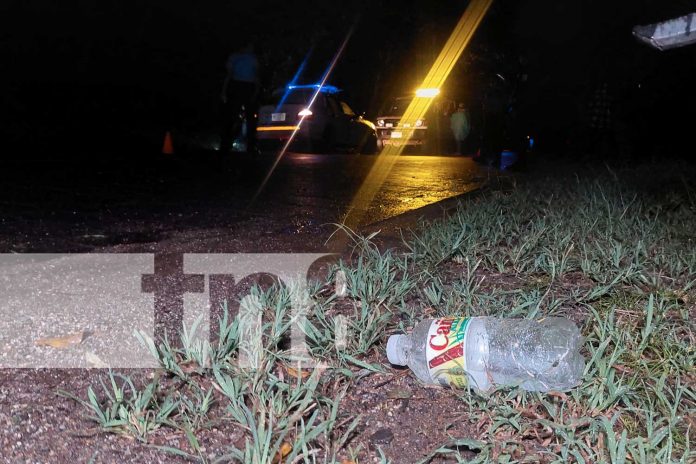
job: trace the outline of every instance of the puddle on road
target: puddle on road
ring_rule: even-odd
[[[433,194],[423,193],[417,195],[404,197],[391,194],[387,191],[378,196],[376,200],[369,209],[368,213],[364,219],[364,224],[374,223],[380,221],[414,210],[436,203],[440,201],[470,192],[478,188],[480,183],[463,184],[459,189],[450,189],[442,190]]]

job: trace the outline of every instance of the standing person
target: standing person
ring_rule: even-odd
[[[598,86],[588,104],[590,135],[590,153],[596,156],[605,157],[612,150],[616,148],[616,145],[613,130],[613,100],[610,94],[608,83],[604,82]]]
[[[256,152],[256,122],[257,100],[259,92],[259,63],[254,51],[254,46],[252,42],[248,42],[243,48],[229,56],[226,65],[227,73],[223,85],[221,96],[223,105],[221,141],[220,149],[221,153],[228,153],[232,146],[233,138],[240,130],[240,114],[243,110],[246,123],[246,132],[247,152]]]
[[[483,106],[483,127],[481,145],[481,154],[480,161],[493,166],[499,166],[500,157],[503,146],[505,134],[506,114],[508,103],[504,86],[504,80],[497,75],[495,80],[491,81],[484,97]]]
[[[459,155],[463,155],[465,151],[465,142],[470,133],[470,125],[468,113],[464,104],[460,102],[455,112],[453,112],[450,118],[451,127],[457,146],[457,152]]]

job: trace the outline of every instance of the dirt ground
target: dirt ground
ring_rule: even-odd
[[[76,164],[37,161],[9,167],[23,170],[20,177],[9,169],[0,174],[0,253],[279,253],[336,251],[336,243],[326,244],[358,178],[354,172],[354,161],[342,158],[298,158],[282,169],[290,170],[303,182],[297,186],[270,187],[269,200],[249,210],[244,207],[266,164],[249,159],[243,164],[218,159],[173,161],[164,158],[140,167],[127,165],[133,160]],[[88,386],[97,386],[109,371],[101,369],[0,369],[0,461],[16,463],[75,462],[185,462],[180,458],[157,450],[153,445],[187,448],[187,440],[183,435],[157,431],[147,445],[127,437],[104,433],[85,417],[86,409],[76,402],[57,393],[62,390],[85,399]],[[408,373],[389,369],[383,352],[373,352],[371,362],[383,363],[390,374],[374,374],[356,383],[343,401],[342,414],[365,416],[349,446],[363,449],[360,455],[376,457],[379,446],[394,463],[413,462],[447,439],[450,433],[463,431],[461,403],[451,391],[421,388]],[[470,160],[409,158],[393,189],[398,192],[419,186],[408,185],[424,172],[430,172],[434,188],[442,198],[473,189],[477,176]],[[239,430],[223,422],[198,436],[205,453],[216,457],[242,436]],[[377,237],[384,248],[400,244],[400,229],[413,226],[421,215],[412,213],[390,223],[380,223],[372,229],[388,231]],[[387,209],[373,213],[376,219],[440,199],[414,191],[409,197],[395,196]],[[136,381],[146,381],[152,370],[127,372]],[[294,194],[280,202],[273,200],[287,190]],[[435,208],[435,215],[443,215],[444,208]],[[370,159],[361,161],[363,170],[369,165]],[[452,176],[446,183],[436,179]]]
[[[109,372],[104,369],[1,369],[0,374],[0,446],[4,463],[80,462],[120,463],[129,462],[188,462],[182,458],[157,450],[155,446],[169,446],[191,451],[183,432],[160,429],[150,437],[150,443],[144,444],[132,438],[105,433],[86,418],[86,409],[73,400],[58,394],[61,390],[85,399],[89,385],[96,388]],[[339,417],[350,419],[358,415],[363,417],[349,444],[353,449],[360,449],[361,462],[378,461],[378,447],[394,463],[411,463],[423,458],[436,447],[454,436],[475,436],[475,431],[468,422],[464,404],[454,391],[435,387],[425,388],[406,370],[389,367],[383,352],[375,349],[366,361],[382,364],[388,373],[371,375],[356,382],[349,390],[342,402]],[[255,232],[265,228],[257,224],[253,229],[247,228],[185,232],[158,242],[116,245],[92,249],[99,252],[206,251],[221,249],[228,252],[244,251],[247,246],[267,251],[300,250],[326,240],[326,234],[313,234],[306,231],[282,235],[264,234],[259,238]],[[224,454],[231,442],[243,447],[241,431],[225,421],[196,435],[203,449],[210,458]],[[118,370],[143,384],[155,374],[154,370]],[[211,418],[219,417],[221,410],[213,410]],[[269,223],[267,231],[275,225]]]

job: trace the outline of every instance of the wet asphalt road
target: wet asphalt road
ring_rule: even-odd
[[[213,155],[124,158],[88,158],[80,160],[47,159],[30,161],[5,161],[0,174],[0,252],[51,252],[106,251],[151,250],[155,244],[177,237],[183,251],[214,251],[215,246],[196,245],[194,238],[224,236],[238,244],[224,247],[224,251],[286,251],[283,242],[303,243],[302,236],[328,236],[333,228],[330,224],[342,221],[354,196],[376,160],[376,156],[354,155],[327,155],[288,153],[279,163],[255,201],[251,203],[275,159],[273,153],[258,156],[234,155],[225,158]],[[404,156],[399,158],[362,220],[362,224],[373,223],[475,189],[488,173],[468,157],[450,156]],[[263,239],[273,239],[273,245],[263,246]]]
[[[184,317],[207,314],[214,298],[224,294],[229,301],[238,301],[247,290],[241,283],[224,290],[206,292],[202,276],[198,288],[189,288],[186,308],[181,297],[166,292],[152,300],[159,284],[155,278],[144,284],[143,275],[162,276],[169,289],[179,286],[177,272],[183,272],[184,253],[189,267],[193,261],[221,257],[222,268],[203,261],[199,273],[229,274],[229,256],[224,253],[286,253],[285,258],[248,258],[252,261],[239,267],[247,273],[255,266],[262,272],[276,271],[282,260],[299,256],[293,253],[320,253],[346,251],[348,242],[326,244],[377,158],[359,155],[314,155],[289,153],[279,164],[255,202],[251,203],[274,160],[273,156],[203,157],[166,157],[142,159],[94,159],[70,162],[57,160],[6,163],[0,174],[0,253],[87,253],[38,257],[3,254],[0,299],[0,331],[0,366],[45,367],[136,366],[147,357],[131,335],[135,327],[159,338],[166,332],[173,341],[183,323],[194,322]],[[362,219],[368,225],[477,188],[488,173],[469,158],[436,156],[401,156]],[[68,353],[37,345],[37,340],[50,340],[56,336],[79,336],[79,348]],[[313,256],[306,267],[308,273],[320,272],[325,263]],[[198,302],[198,311],[192,309],[191,302]]]

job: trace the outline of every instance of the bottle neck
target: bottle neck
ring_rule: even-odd
[[[387,356],[390,363],[394,365],[402,366],[406,366],[408,362],[409,353],[411,346],[410,336],[401,334],[399,335],[393,335],[389,337],[387,344]]]

